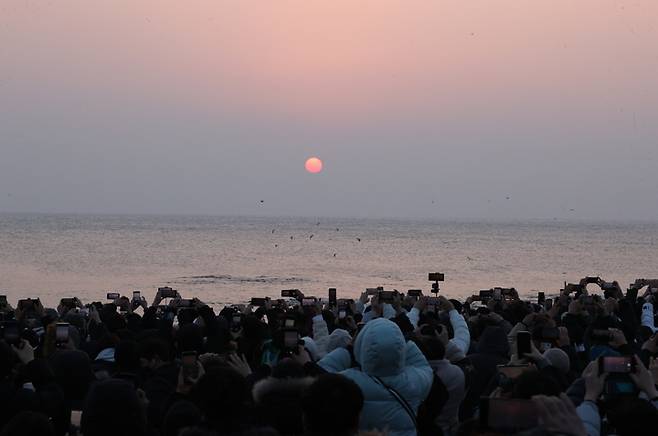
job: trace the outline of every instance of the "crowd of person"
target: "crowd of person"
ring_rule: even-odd
[[[617,282],[588,277],[551,295],[538,293],[537,298],[521,299],[515,289],[492,288],[461,301],[444,297],[441,292],[390,291],[379,288],[365,290],[358,300],[338,299],[333,289],[326,298],[307,297],[297,290],[282,290],[282,298],[253,298],[249,304],[226,306],[217,311],[198,299],[183,299],[176,289],[160,288],[150,306],[138,291],[129,297],[108,293],[108,301],[83,304],[77,297],[63,298],[56,309],[44,308],[39,299],[20,299],[15,308],[0,296],[2,327],[0,346],[0,435],[159,435],[166,436],[273,435],[340,436],[363,435],[440,435],[555,434],[579,436],[658,434],[658,338],[653,300],[658,296],[658,281],[639,279],[624,291]]]

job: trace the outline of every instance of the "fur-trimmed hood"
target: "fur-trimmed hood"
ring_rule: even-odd
[[[300,397],[304,389],[314,381],[314,377],[292,378],[282,378],[268,377],[255,383],[251,393],[256,404],[266,402],[273,397],[278,399],[294,397]]]

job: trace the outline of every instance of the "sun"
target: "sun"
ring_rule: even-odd
[[[319,158],[315,157],[310,157],[312,158],[307,159],[305,163],[305,168],[309,173],[313,173],[313,174],[321,172],[323,168],[323,163]]]

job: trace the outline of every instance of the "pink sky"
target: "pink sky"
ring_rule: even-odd
[[[583,212],[582,217],[626,217],[645,207],[658,188],[654,175],[658,153],[658,1],[558,0],[450,0],[294,0],[56,0],[50,1],[0,0],[0,149],[0,184],[20,192],[0,210],[148,211],[260,213],[251,198],[282,192],[275,214],[354,214],[367,197],[371,214],[435,215],[426,198],[440,197],[451,216],[569,216],[570,208]],[[300,184],[295,171],[302,171],[305,158],[319,155],[327,166],[317,186]],[[168,171],[186,176],[165,187],[157,175]],[[519,200],[492,210],[488,199],[511,196]],[[203,203],[211,195],[221,196],[223,207]],[[243,191],[228,190],[238,182]],[[650,212],[658,217],[658,204]]]

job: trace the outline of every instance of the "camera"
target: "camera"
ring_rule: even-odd
[[[114,293],[107,293],[106,298],[109,300],[116,300],[120,298],[120,293],[112,292]]]
[[[178,296],[176,290],[170,287],[161,287],[157,289],[160,294],[161,298],[175,298]]]
[[[137,290],[136,290],[134,291],[133,292],[133,300],[140,300],[141,298],[141,291]]]
[[[315,297],[306,297],[302,298],[302,306],[308,307],[309,306],[313,306],[316,304],[317,300],[317,298]]]
[[[60,300],[60,304],[64,307],[68,309],[73,309],[76,307],[76,303],[75,298],[63,298]]]
[[[585,278],[585,282],[588,284],[598,284],[601,279],[599,278],[601,277],[588,276]]]
[[[431,292],[437,294],[438,294],[439,290],[439,282],[443,282],[444,280],[444,275],[445,274],[436,272],[437,273],[429,273],[428,276],[428,281],[432,281],[432,288]]]
[[[428,281],[444,281],[444,275],[445,274],[436,272],[437,273],[429,273],[428,276]]]

